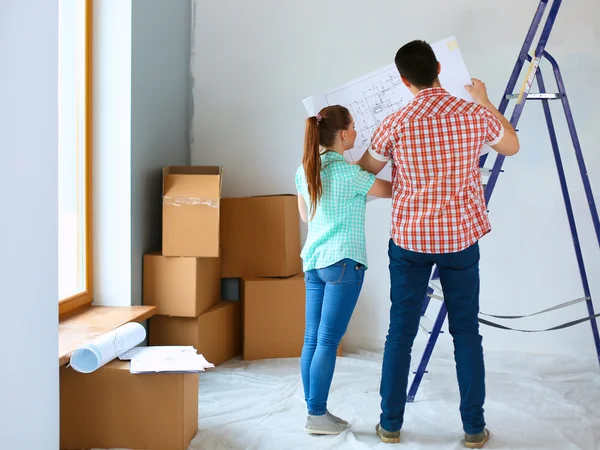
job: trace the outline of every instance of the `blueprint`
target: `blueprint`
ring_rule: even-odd
[[[331,90],[323,94],[310,97],[303,101],[306,110],[309,115],[315,115],[324,107],[337,104],[348,108],[354,118],[357,136],[354,148],[346,152],[345,156],[348,161],[357,161],[368,148],[375,130],[384,118],[397,111],[413,99],[413,95],[402,82],[396,67],[393,63],[362,77]],[[435,43],[432,47],[441,66],[440,81],[443,87],[452,95],[466,100],[473,101],[464,86],[471,83],[471,78],[465,64],[457,42],[454,36]],[[391,166],[389,163],[378,176],[391,181]],[[481,153],[489,151],[487,146]]]

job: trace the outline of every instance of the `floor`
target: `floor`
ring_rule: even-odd
[[[305,409],[299,372],[299,359],[293,359],[247,362],[235,360],[200,375],[199,431],[187,450],[294,449],[337,449],[352,450],[401,448],[419,450],[446,450],[463,448],[455,373],[451,350],[436,349],[429,372],[425,377],[415,403],[408,404],[401,444],[395,446],[380,443],[373,432],[379,413],[379,385],[381,354],[367,353],[351,354],[338,359],[328,406],[332,412],[351,422],[350,429],[339,436],[311,436],[304,433]],[[554,356],[491,352],[486,353],[487,387],[486,419],[493,436],[487,449],[600,450],[600,369],[593,355]]]

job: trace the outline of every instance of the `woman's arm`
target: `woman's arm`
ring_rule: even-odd
[[[305,201],[300,193],[298,193],[298,207],[300,215],[301,218],[303,222],[308,223],[308,209]]]
[[[381,179],[376,179],[374,183],[368,192],[368,194],[376,197],[383,198],[392,198],[392,183]]]

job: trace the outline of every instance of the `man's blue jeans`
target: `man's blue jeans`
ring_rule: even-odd
[[[306,322],[304,343],[301,360],[301,372],[309,415],[322,415],[326,413],[327,400],[335,367],[337,350],[341,340],[346,331],[360,293],[364,279],[365,267],[361,264],[349,259],[344,259],[333,265],[325,268],[305,272],[306,290]]]
[[[434,264],[438,267],[446,305],[448,312],[449,329],[454,341],[456,367],[461,401],[460,410],[464,431],[470,435],[484,431],[485,374],[482,341],[479,331],[478,315],[479,311],[479,247],[477,243],[460,252],[444,254],[428,254],[411,252],[397,246],[390,240],[389,249],[391,288],[390,326],[385,346],[380,393],[382,400],[381,426],[388,431],[398,431],[402,427],[405,408],[412,345],[418,329],[422,304]]]

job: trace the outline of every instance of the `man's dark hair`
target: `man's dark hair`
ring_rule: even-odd
[[[400,75],[410,82],[414,86],[420,88],[426,88],[432,86],[438,77],[438,62],[432,48],[427,42],[420,40],[416,40],[406,44],[398,50],[395,59],[395,63]]]

